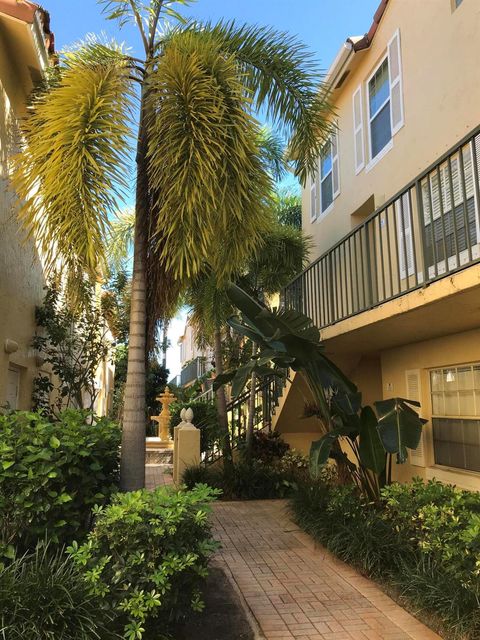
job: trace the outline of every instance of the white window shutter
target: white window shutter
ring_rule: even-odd
[[[414,254],[412,230],[412,220],[408,191],[395,201],[395,209],[396,213],[398,250],[400,278],[403,279],[414,274],[415,267],[414,262]]]
[[[310,200],[310,220],[313,221],[317,218],[317,184],[316,175],[311,177]]]
[[[389,79],[390,81],[390,101],[391,119],[392,135],[395,135],[404,124],[403,101],[402,73],[401,64],[400,39],[400,33],[398,29],[388,44]]]
[[[336,127],[332,135],[332,174],[333,196],[333,200],[339,195],[340,191],[340,184],[339,161],[339,137],[338,130]]]
[[[406,380],[406,391],[407,389],[406,398],[409,400],[414,400],[421,403],[421,385],[420,370],[416,369],[417,370],[408,370],[405,372]],[[426,466],[425,455],[425,436],[423,428],[421,436],[417,449],[409,450],[409,460],[411,465],[424,467]]]
[[[355,173],[358,174],[363,168],[365,164],[364,149],[363,117],[362,98],[362,89],[361,84],[354,93],[353,96],[353,113],[354,135],[355,165]]]

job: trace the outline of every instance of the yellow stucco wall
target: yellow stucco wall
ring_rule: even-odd
[[[16,216],[9,180],[9,156],[14,150],[14,136],[17,117],[23,112],[25,94],[18,80],[17,67],[10,51],[5,50],[2,38],[0,38],[0,405],[4,405],[7,397],[7,382],[9,365],[17,368],[20,375],[18,408],[25,409],[29,408],[31,403],[32,380],[37,371],[34,353],[30,345],[35,330],[34,315],[35,306],[42,301],[44,283],[43,270],[33,242],[23,242]],[[4,349],[6,339],[18,342],[18,350],[8,355]]]
[[[480,31],[480,3],[476,0],[464,0],[457,10],[452,11],[450,0],[390,0],[370,48],[354,54],[355,66],[341,88],[333,93],[339,130],[340,195],[335,199],[333,209],[324,217],[310,223],[310,182],[303,193],[303,227],[308,234],[313,236],[315,243],[312,260],[322,254],[359,223],[359,218],[351,216],[373,194],[376,208],[392,196],[471,130],[480,123],[480,69],[478,65],[478,35]],[[386,52],[387,44],[398,28],[400,32],[403,86],[404,125],[393,138],[393,148],[371,168],[367,167],[355,176],[352,96],[359,85],[363,85],[364,140],[367,153],[366,81]],[[370,24],[371,16],[365,14],[365,32]]]
[[[406,377],[405,372],[409,370],[420,370],[421,379],[421,416],[429,421],[424,428],[424,440],[426,459],[426,468],[409,464],[394,466],[394,477],[403,481],[408,480],[417,475],[426,478],[436,477],[441,480],[456,484],[464,488],[480,490],[480,474],[461,470],[449,469],[445,467],[435,466],[434,461],[431,421],[432,409],[430,393],[429,369],[480,362],[480,329],[474,330],[411,344],[385,351],[381,354],[383,398],[396,396],[407,397]]]

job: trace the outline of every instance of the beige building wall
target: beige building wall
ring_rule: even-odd
[[[440,465],[435,465],[432,426],[432,406],[430,376],[430,371],[438,368],[480,363],[480,329],[474,330],[412,344],[384,351],[381,355],[383,398],[395,396],[408,397],[407,379],[406,373],[410,371],[418,371],[420,375],[420,388],[421,416],[429,421],[424,427],[423,440],[425,466],[417,464],[394,465],[394,478],[406,482],[416,475],[427,479],[435,477],[440,480],[454,484],[463,488],[480,490],[480,473],[462,470]]]
[[[477,43],[480,30],[480,3],[476,0],[463,0],[457,9],[451,0],[389,0],[370,46],[355,53],[342,49],[331,71],[336,68],[336,84],[348,68],[349,72],[341,87],[333,92],[338,128],[338,148],[339,192],[326,213],[311,221],[311,180],[302,193],[303,228],[316,241],[312,259],[318,258],[480,124],[480,69]],[[405,482],[416,476],[439,479],[466,488],[480,490],[480,473],[436,464],[433,444],[431,370],[480,364],[480,266],[476,264],[354,316],[364,303],[361,290],[357,291],[358,301],[348,299],[350,280],[349,245],[345,251],[335,254],[332,260],[343,261],[344,280],[333,283],[334,295],[343,302],[351,317],[333,323],[321,330],[326,352],[359,387],[365,404],[392,397],[412,397],[416,388],[421,406],[420,414],[427,420],[419,449],[411,454],[407,464],[394,466],[394,478]],[[391,143],[372,161],[369,156],[368,105],[368,80],[386,54],[388,44],[397,32],[400,40],[402,83],[403,124],[393,136]],[[298,443],[304,451],[316,437],[314,424],[305,430],[300,415],[304,401],[300,382],[295,378],[287,397],[282,399],[282,413],[277,418],[277,428],[289,441]],[[385,264],[388,246],[393,251],[397,242],[394,236],[394,211],[390,211],[390,231],[385,223],[385,215],[369,227],[377,236],[376,264]],[[364,167],[359,171],[355,163],[353,97],[360,86],[362,93]],[[420,229],[416,204],[412,202],[416,254],[420,254]],[[305,297],[316,287],[321,302],[322,285],[310,275],[306,278]],[[411,275],[408,282],[402,281],[402,290],[415,286],[417,279]],[[384,299],[400,291],[379,291],[377,296]],[[476,414],[469,419],[480,419],[480,391]],[[470,444],[480,447],[480,428],[475,442]],[[393,272],[393,281],[398,280],[399,272]]]
[[[9,177],[9,157],[15,150],[17,119],[22,116],[28,87],[19,82],[24,72],[20,67],[22,63],[20,51],[15,56],[8,47],[0,29],[0,406],[16,404],[16,408],[27,409],[31,407],[32,381],[38,370],[34,352],[30,345],[35,331],[34,311],[37,304],[41,303],[43,296],[43,287],[45,283],[42,266],[34,243],[23,239],[19,229]],[[13,347],[15,342],[18,346],[17,350],[7,353]],[[6,340],[10,342],[6,350]]]
[[[311,258],[316,259],[362,221],[364,217],[380,206],[480,123],[480,68],[478,62],[478,35],[480,31],[480,3],[476,0],[464,0],[456,10],[452,10],[451,0],[389,0],[370,48],[352,54],[351,70],[342,87],[334,92],[333,96],[339,130],[339,154],[340,192],[329,212],[312,223],[310,219],[310,180],[303,192],[303,229],[314,238],[315,246]],[[391,149],[377,161],[371,162],[368,153],[367,98],[367,80],[386,53],[388,43],[398,29],[400,34],[403,90],[404,125],[393,137]],[[356,176],[354,153],[353,94],[362,84],[365,166]],[[365,16],[365,28],[369,27],[369,16]]]

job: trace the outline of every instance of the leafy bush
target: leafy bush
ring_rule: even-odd
[[[259,431],[254,433],[252,444],[252,457],[265,463],[271,463],[282,458],[291,447],[282,438],[278,431],[267,433]]]
[[[105,640],[120,637],[109,630],[113,619],[112,614],[101,607],[97,598],[91,594],[79,568],[65,555],[63,549],[59,548],[53,551],[46,546],[39,546],[33,553],[17,558],[7,567],[0,569],[0,637],[10,640]]]
[[[16,546],[20,551],[35,547],[37,540],[48,536],[54,542],[70,540],[73,535],[82,536],[89,529],[91,510],[95,504],[106,503],[116,488],[118,470],[120,435],[117,425],[104,418],[95,419],[87,413],[73,410],[63,412],[57,422],[51,422],[40,413],[20,412],[0,416],[0,511],[2,515],[0,526],[0,554],[12,558]]]
[[[193,423],[200,431],[200,442],[201,454],[213,449],[213,445],[219,442],[221,437],[221,430],[219,425],[216,404],[213,402],[201,402],[191,401],[193,402],[177,403],[172,404],[171,409],[172,416],[170,421],[172,436],[174,427],[178,425],[181,421],[180,413],[183,408],[191,408],[194,415]]]
[[[216,545],[211,538],[208,519],[209,505],[217,493],[210,488],[200,484],[192,491],[175,491],[169,488],[159,488],[155,492],[141,491],[116,495],[109,506],[97,508],[95,526],[84,545],[73,544],[68,550],[77,566],[81,568],[93,594],[104,599],[106,604],[124,622],[124,637],[130,640],[143,637],[144,632],[154,619],[157,629],[159,623],[165,625],[182,615],[189,609],[199,610],[203,607],[199,587],[207,572],[207,562]]]
[[[434,612],[448,629],[449,638],[480,638],[480,495],[434,481],[425,484],[417,479],[410,485],[392,484],[382,490],[380,505],[367,502],[352,486],[336,487],[317,481],[301,483],[292,500],[292,509],[297,523],[343,560],[351,563],[369,575],[388,582],[399,590],[400,595],[412,603],[416,611]]]
[[[185,470],[183,477],[183,481],[187,488],[192,488],[199,482],[221,490],[224,499],[241,499],[246,500],[283,498],[289,496],[296,488],[297,482],[302,481],[309,476],[308,468],[305,467],[305,459],[298,454],[294,457],[290,456],[279,460],[272,464],[267,464],[258,460],[249,461],[241,459],[234,464],[233,473],[225,472],[223,466],[208,466],[202,465],[190,467]]]

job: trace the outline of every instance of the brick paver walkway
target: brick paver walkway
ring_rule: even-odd
[[[214,509],[214,523],[216,538],[222,542],[222,548],[217,555],[217,562],[229,572],[241,591],[266,640],[290,640],[296,638],[303,640],[432,640],[441,638],[406,612],[371,582],[321,548],[316,548],[311,538],[300,531],[290,519],[284,501],[254,501],[250,502],[218,502]]]

